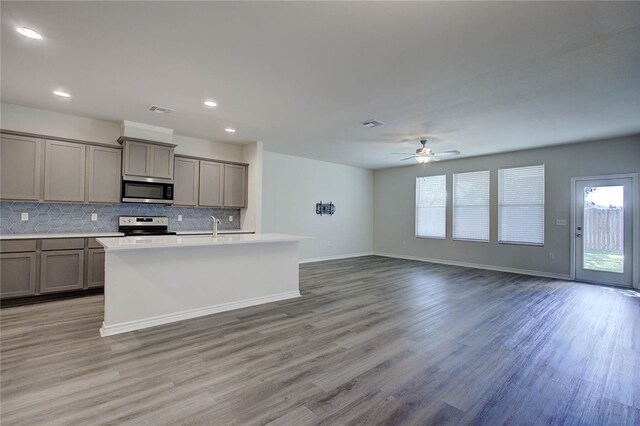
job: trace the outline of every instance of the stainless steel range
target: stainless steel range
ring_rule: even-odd
[[[168,231],[168,217],[139,217],[119,216],[119,232],[125,233],[125,236],[136,236],[159,235],[174,235],[177,233]]]

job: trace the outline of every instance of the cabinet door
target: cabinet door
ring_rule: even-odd
[[[206,206],[219,207],[223,206],[223,198],[224,168],[224,164],[205,161],[200,161],[200,174],[199,197],[199,206]]]
[[[50,251],[41,253],[40,290],[41,293],[49,293],[70,290],[77,290],[83,288],[84,267],[84,250],[63,250],[61,251]]]
[[[87,288],[104,287],[105,258],[105,253],[103,249],[87,249]]]
[[[86,146],[81,144],[47,140],[45,147],[45,166],[44,201],[69,201],[82,202],[85,198],[85,152]]]
[[[0,255],[0,274],[1,278],[0,285],[0,298],[6,298],[35,295],[36,271],[36,252],[29,252],[27,253],[13,253]]]
[[[37,139],[8,137],[3,135],[0,139],[0,198],[4,199],[23,200],[39,200],[41,196],[41,181],[42,141]]]
[[[105,203],[120,203],[121,181],[121,171],[122,155],[121,150],[117,149],[95,146],[88,146],[88,170],[87,174],[88,196],[88,202]]]
[[[174,205],[195,206],[198,204],[199,174],[199,160],[177,157],[175,157],[174,178]]]
[[[150,175],[151,169],[150,165],[151,159],[151,148],[150,144],[127,141],[124,144],[123,156],[124,175],[129,175],[147,177]]]
[[[170,147],[158,146],[151,145],[150,148],[151,166],[150,177],[172,179],[174,171],[173,169],[174,165],[174,148]]]
[[[246,205],[245,201],[246,183],[246,167],[242,166],[225,164],[224,169],[224,207],[245,207]]]

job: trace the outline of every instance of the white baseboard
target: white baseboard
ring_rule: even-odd
[[[571,281],[571,277],[567,274],[561,274],[539,271],[528,270],[490,265],[478,264],[463,262],[426,258],[414,256],[400,255],[390,253],[374,252],[374,255],[386,257],[403,259],[419,261],[446,265],[457,266],[494,271],[503,272],[549,278]]]
[[[366,256],[369,256],[375,254],[372,252],[363,252],[361,253],[353,253],[337,255],[328,256],[312,258],[302,259],[299,262],[300,264],[332,260],[335,260],[351,258]]]
[[[189,319],[242,308],[273,302],[299,297],[301,296],[299,291],[288,292],[238,301],[200,308],[164,315],[107,326],[103,323],[100,333],[102,337],[128,332]]]

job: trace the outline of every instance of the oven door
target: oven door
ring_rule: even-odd
[[[122,202],[143,203],[150,203],[173,204],[173,184],[148,182],[128,181],[123,181],[122,186]]]

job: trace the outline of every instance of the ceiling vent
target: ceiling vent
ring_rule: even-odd
[[[148,109],[148,111],[160,114],[168,114],[173,112],[174,110],[170,108],[160,106],[156,105],[151,105]]]
[[[377,127],[383,125],[384,123],[380,121],[375,119],[371,119],[363,122],[361,124],[366,127],[371,128]]]

